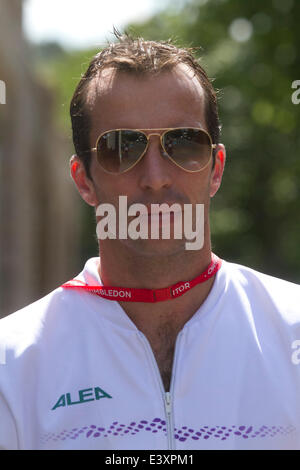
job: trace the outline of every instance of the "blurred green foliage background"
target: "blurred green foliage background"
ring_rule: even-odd
[[[292,82],[300,78],[299,60],[300,42],[300,1],[284,0],[242,2],[238,0],[192,0],[183,2],[174,2],[163,12],[142,23],[128,25],[127,30],[146,39],[157,40],[173,39],[178,46],[201,47],[198,55],[219,93],[219,110],[222,126],[221,140],[227,148],[227,162],[222,186],[212,202],[211,220],[213,250],[221,257],[300,284],[300,213],[299,208],[300,186],[300,105],[292,103]],[[44,44],[36,48],[36,65],[38,72],[57,93],[57,118],[62,128],[71,141],[71,131],[69,115],[69,104],[76,85],[92,57],[99,50],[91,50],[68,53],[56,44]],[[90,256],[97,256],[97,245],[95,235],[95,220],[93,210],[83,203],[80,207],[82,213],[81,262]]]

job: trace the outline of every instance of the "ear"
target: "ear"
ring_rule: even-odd
[[[97,198],[93,181],[87,176],[85,168],[81,159],[77,155],[73,155],[70,160],[70,170],[71,176],[81,196],[86,203],[92,206],[98,206]]]
[[[225,146],[222,144],[218,144],[216,148],[215,155],[215,164],[211,174],[210,187],[210,197],[214,196],[218,190],[221,184],[224,169],[226,158],[226,153]]]

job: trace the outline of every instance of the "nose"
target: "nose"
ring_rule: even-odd
[[[159,134],[152,134],[149,137],[148,144],[145,155],[143,157],[140,163],[140,177],[139,182],[141,188],[154,191],[158,191],[164,188],[169,188],[171,185],[171,171],[170,164],[164,155],[164,152],[160,142],[160,138]]]

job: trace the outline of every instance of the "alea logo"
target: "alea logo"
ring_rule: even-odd
[[[67,393],[60,396],[56,403],[51,410],[54,410],[59,407],[71,406],[72,405],[84,403],[86,402],[98,400],[102,398],[111,398],[113,397],[99,387],[95,387],[77,391],[79,400],[72,401],[71,393]]]

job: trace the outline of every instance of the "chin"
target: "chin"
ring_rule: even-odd
[[[159,256],[167,256],[176,255],[182,253],[186,251],[185,245],[186,241],[184,240],[169,240],[171,239],[166,240],[160,239],[156,240],[146,239],[147,240],[141,239],[134,240],[128,239],[126,240],[122,240],[122,242],[126,247],[128,249],[138,256],[148,257]]]

